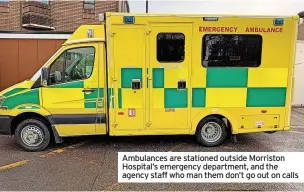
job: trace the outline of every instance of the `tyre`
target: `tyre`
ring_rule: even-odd
[[[26,119],[19,123],[16,129],[15,134],[15,139],[18,145],[22,148],[27,151],[35,152],[36,151],[41,151],[43,150],[49,145],[50,141],[50,133],[48,128],[46,124],[41,120],[37,118],[32,118],[30,119]]]
[[[217,146],[221,144],[225,139],[227,136],[227,127],[223,120],[217,117],[213,116],[209,116],[209,117],[204,118],[198,125],[196,132],[196,138],[199,143],[204,146],[211,147]]]

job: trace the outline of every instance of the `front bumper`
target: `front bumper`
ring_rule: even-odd
[[[0,115],[0,134],[5,135],[11,135],[11,123],[13,118],[12,116],[4,115]]]

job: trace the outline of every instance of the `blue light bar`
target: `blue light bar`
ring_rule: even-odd
[[[133,16],[124,16],[124,23],[127,24],[134,24],[135,22],[135,17]]]
[[[282,18],[278,18],[274,19],[274,25],[276,26],[280,26],[284,25],[284,19]]]

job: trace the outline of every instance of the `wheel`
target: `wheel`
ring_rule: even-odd
[[[37,118],[33,118],[31,119],[27,119],[18,124],[18,125],[15,132],[15,137],[16,141],[20,147],[27,151],[33,151],[31,152],[37,151],[41,151],[43,150],[49,145],[50,141],[50,133],[48,128],[46,124],[41,120]]]
[[[213,116],[209,116],[209,117],[204,118],[198,125],[196,132],[196,138],[198,142],[204,146],[206,146],[211,147],[220,145],[225,139],[227,136],[227,127],[223,120],[217,117]]]

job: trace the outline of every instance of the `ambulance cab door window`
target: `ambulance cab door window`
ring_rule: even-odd
[[[84,80],[90,77],[91,76],[93,67],[95,51],[94,52],[94,47],[83,47],[79,48],[69,49],[59,56],[59,57],[50,68],[50,74],[49,85],[51,85],[61,83],[65,83],[73,81]]]

